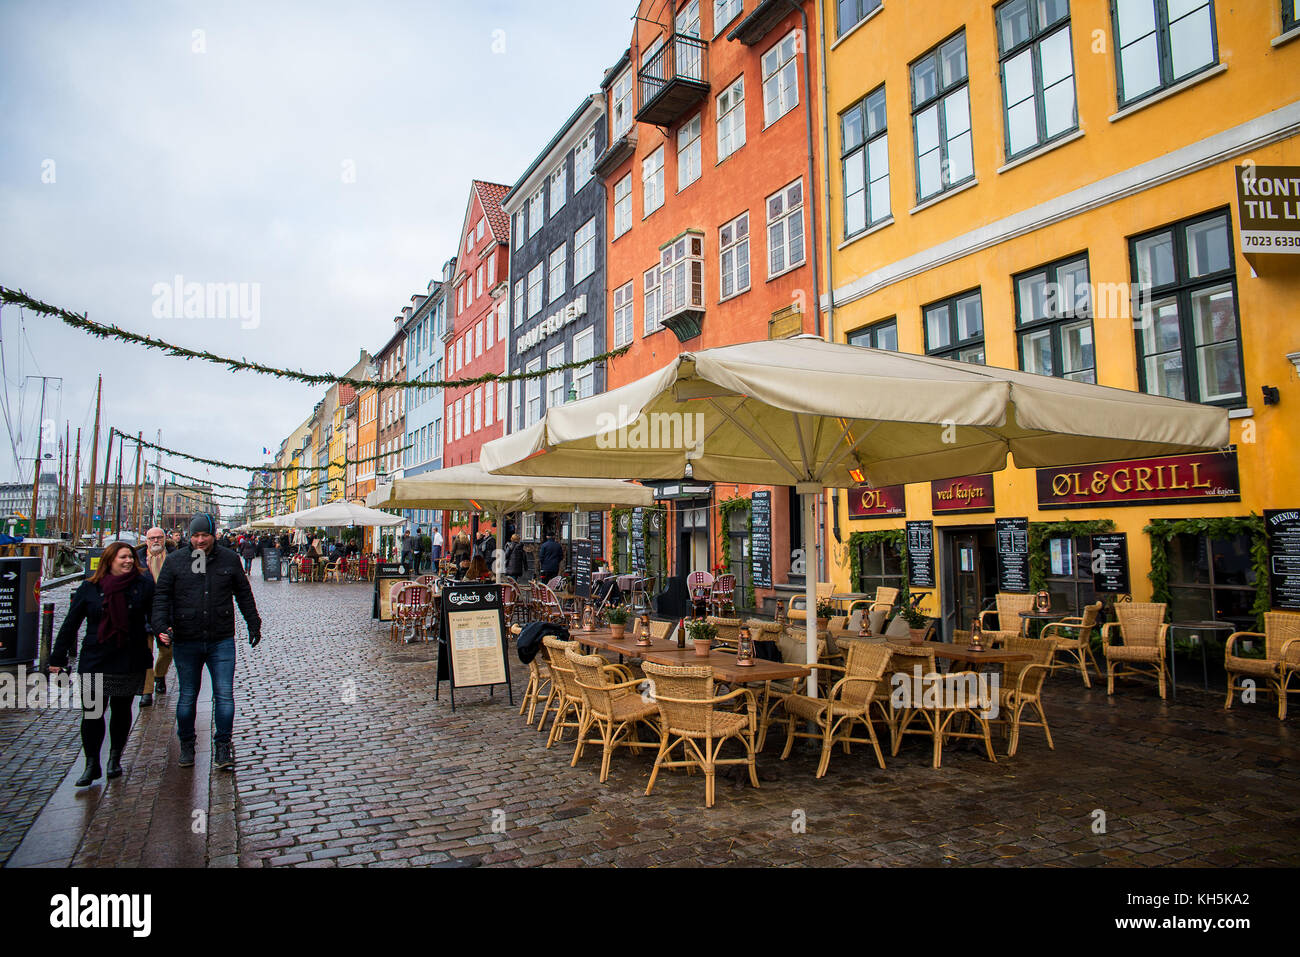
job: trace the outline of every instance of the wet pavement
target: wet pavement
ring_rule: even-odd
[[[574,768],[572,743],[545,749],[545,738],[517,715],[527,671],[511,654],[516,704],[474,689],[436,702],[434,649],[390,642],[387,627],[370,621],[370,585],[268,583],[254,580],[266,640],[250,652],[240,623],[234,774],[209,770],[209,704],[200,701],[198,765],[177,768],[173,693],[139,716],[124,757],[125,777],[78,791],[71,785],[81,771],[76,713],[0,711],[0,858],[8,866],[209,866],[736,865],[1294,865],[1300,862],[1300,712],[1280,723],[1269,700],[1223,712],[1221,696],[1184,685],[1176,703],[1160,701],[1151,683],[1125,681],[1112,698],[1063,671],[1047,682],[1044,698],[1056,748],[1049,750],[1040,730],[1026,729],[1016,757],[993,764],[972,749],[946,747],[941,770],[931,769],[928,741],[911,738],[882,771],[866,749],[834,753],[826,777],[816,781],[817,746],[801,741],[788,762],[778,760],[785,734],[775,730],[759,758],[760,790],[719,777],[716,807],[705,810],[702,776],[661,773],[652,796],[644,796],[653,754],[616,752],[607,784],[599,784],[600,749],[590,749]]]

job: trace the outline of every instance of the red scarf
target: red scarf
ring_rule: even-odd
[[[103,611],[97,635],[99,644],[103,644],[111,638],[117,648],[121,648],[128,631],[128,616],[126,600],[126,591],[136,580],[139,574],[138,569],[134,567],[127,575],[106,575],[99,583],[103,601]]]

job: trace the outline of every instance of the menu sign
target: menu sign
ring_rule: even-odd
[[[265,547],[262,551],[261,562],[261,573],[263,581],[281,581],[281,555],[278,548]]]
[[[599,558],[603,556],[604,526],[603,528],[604,513],[598,511],[588,513],[588,537],[592,544],[594,557]]]
[[[413,573],[408,565],[397,563],[379,563],[376,568],[375,582],[373,600],[372,617],[380,621],[392,621],[393,617],[389,602],[391,586],[397,582],[408,581]]]
[[[1226,451],[1149,459],[1123,461],[1090,466],[1041,469],[1036,473],[1039,508],[1055,509],[1156,504],[1195,504],[1205,502],[1240,502],[1240,486],[1237,451],[1234,447]]]
[[[1282,610],[1300,611],[1300,510],[1267,510],[1264,514],[1267,533],[1270,565],[1270,582],[1272,594],[1271,607]]]
[[[1300,255],[1300,167],[1252,166],[1236,167],[1241,249],[1244,254],[1283,254]]]
[[[38,614],[38,596],[41,562],[39,557],[0,558],[0,665],[34,660],[37,656]]]
[[[449,584],[443,587],[440,598],[440,621],[438,687],[443,680],[449,680],[454,713],[456,689],[486,687],[507,684],[513,704],[513,693],[507,661],[506,632],[501,588],[494,584]]]
[[[631,539],[632,569],[634,573],[644,577],[646,571],[646,555],[645,542],[643,534],[644,509],[639,507],[633,510],[631,521]]]
[[[577,540],[572,543],[572,553],[574,584],[575,593],[579,598],[591,598],[593,562],[593,549],[590,541]]]
[[[905,486],[899,485],[880,488],[859,487],[848,491],[850,521],[879,517],[901,516],[906,514],[906,503]]]
[[[1092,544],[1092,571],[1095,591],[1099,593],[1116,594],[1131,594],[1127,534],[1094,535],[1091,540]]]
[[[755,491],[751,497],[752,538],[751,565],[751,585],[756,588],[772,588],[771,533],[771,491]]]
[[[1030,591],[1029,578],[1029,518],[996,519],[999,591],[1013,593],[1026,593]]]
[[[932,482],[932,512],[947,514],[982,513],[995,511],[993,480],[991,475],[979,475]]]
[[[916,588],[936,588],[933,536],[934,528],[933,523],[928,521],[920,521],[906,523],[908,572],[909,586]]]

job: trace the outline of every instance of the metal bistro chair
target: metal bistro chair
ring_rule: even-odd
[[[686,583],[690,600],[697,613],[702,608],[707,608],[714,582],[714,576],[708,572],[700,571],[694,571],[687,576]]]
[[[733,574],[722,574],[714,581],[708,602],[710,613],[721,617],[725,613],[735,613],[734,597],[737,577]]]
[[[631,610],[634,614],[643,611],[648,613],[652,611],[652,604],[656,581],[656,577],[646,577],[635,580],[632,591]]]
[[[398,581],[391,584],[389,590],[390,632],[390,639],[395,642],[402,640],[403,635],[411,621],[411,606],[414,601],[414,593],[410,590],[419,587],[415,582]]]

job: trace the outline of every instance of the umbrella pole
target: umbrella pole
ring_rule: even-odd
[[[817,582],[815,514],[814,496],[822,492],[821,486],[815,483],[801,483],[796,490],[800,495],[803,514],[803,545],[805,557],[806,656],[806,664],[813,669],[806,691],[807,697],[818,697],[817,676],[815,667],[818,662],[817,649],[817,603],[816,588]]]
[[[492,558],[495,575],[495,580],[498,585],[502,583],[504,560],[504,544],[502,539],[504,524],[504,508],[498,505],[494,510],[494,516],[496,527],[496,537],[498,548]]]

